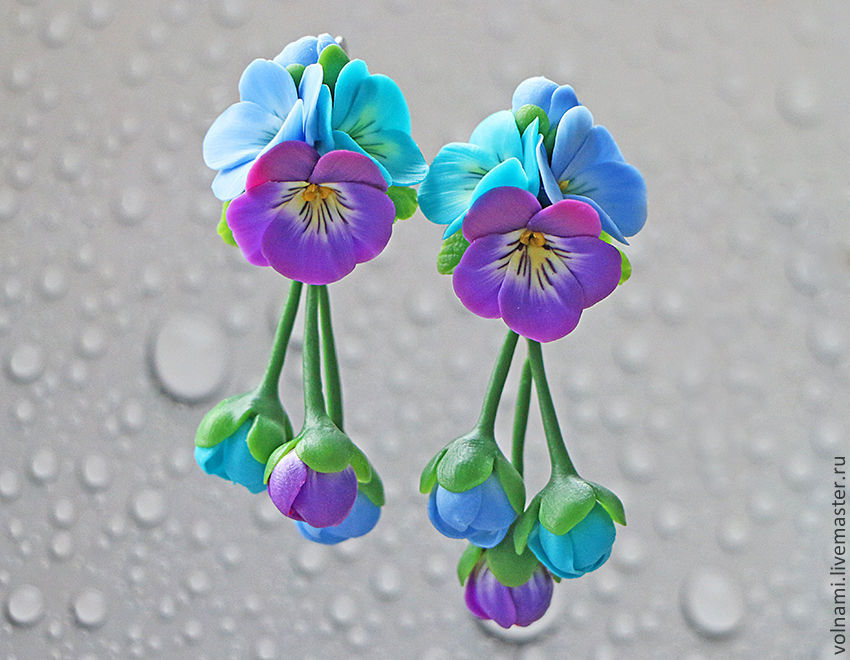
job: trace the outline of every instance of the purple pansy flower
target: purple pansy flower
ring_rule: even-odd
[[[307,466],[297,455],[295,451],[290,451],[277,462],[268,478],[268,493],[274,504],[284,515],[297,521],[303,521],[316,528],[322,528],[341,524],[352,510],[357,496],[357,478],[351,465],[339,472],[321,473]]]
[[[474,615],[482,619],[491,619],[504,628],[509,628],[514,625],[527,626],[541,618],[550,605],[554,587],[553,580],[549,573],[541,566],[534,570],[531,578],[525,583],[516,587],[508,587],[499,582],[484,562],[478,564],[466,582],[465,593],[465,601],[468,608]]]
[[[621,272],[621,256],[617,249],[599,239],[601,228],[599,216],[590,205],[574,200],[565,200],[542,209],[534,195],[515,187],[502,187],[491,190],[476,201],[463,221],[463,235],[471,243],[453,273],[454,292],[469,310],[486,318],[501,318],[514,331],[533,340],[546,342],[562,338],[576,327],[582,311],[610,294],[617,287]]]
[[[270,266],[288,278],[310,284],[326,284],[339,280],[353,270],[356,264],[370,260],[379,254],[389,241],[395,215],[395,207],[386,193],[387,185],[377,165],[366,155],[337,149],[320,157],[317,151],[303,142],[289,141],[278,145],[257,159],[248,175],[245,193],[233,200],[227,210],[227,221],[236,242],[249,262],[259,266]]]

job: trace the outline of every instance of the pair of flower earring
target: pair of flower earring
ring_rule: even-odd
[[[566,450],[545,373],[541,343],[561,339],[575,328],[583,310],[611,294],[632,271],[625,253],[613,244],[639,232],[646,220],[646,189],[640,173],[626,162],[608,131],[579,103],[572,88],[538,77],[526,80],[513,92],[512,109],[494,113],[479,124],[467,142],[443,146],[429,168],[411,135],[409,110],[400,89],[389,77],[370,73],[363,60],[351,60],[340,42],[326,34],[295,40],[272,60],[254,60],[239,81],[240,100],[215,119],[203,142],[205,164],[218,171],[211,188],[224,205],[218,233],[256,266],[270,266],[291,281],[266,372],[257,390],[224,400],[203,417],[196,438],[196,460],[203,470],[258,492],[266,490],[277,508],[310,540],[330,545],[368,533],[377,524],[384,499],[380,478],[368,459],[344,432],[341,390],[327,285],[343,278],[358,264],[375,258],[389,241],[395,220],[410,218],[418,206],[429,220],[447,226],[437,260],[438,272],[452,275],[454,291],[464,306],[484,318],[501,318],[509,329],[492,374],[476,426],[435,454],[422,473],[419,490],[429,495],[428,515],[436,530],[449,537],[470,540],[457,568],[469,611],[504,627],[528,625],[542,616],[550,604],[555,580],[579,577],[601,566],[611,554],[616,524],[626,524],[622,503],[609,489],[580,477]],[[302,429],[295,435],[278,395],[278,381],[305,284],[306,290],[302,375],[305,413]],[[551,466],[549,483],[526,504],[523,458],[532,387],[536,390]],[[527,339],[528,350],[519,381],[510,461],[495,440],[496,413],[520,335]]]

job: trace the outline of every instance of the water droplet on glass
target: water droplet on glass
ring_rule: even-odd
[[[21,481],[17,473],[8,468],[4,468],[0,473],[0,498],[6,501],[12,501],[18,498],[21,492]]]
[[[134,495],[131,500],[130,507],[131,514],[138,524],[143,527],[154,527],[158,525],[165,519],[166,513],[166,502],[164,497],[161,492],[153,489],[143,489]]]
[[[108,462],[104,457],[98,454],[92,454],[85,457],[80,464],[79,471],[80,478],[84,486],[90,490],[95,491],[104,490],[110,485],[112,478],[112,472]]]
[[[34,585],[22,584],[11,590],[6,601],[6,614],[9,621],[14,625],[25,627],[33,626],[43,619],[45,602],[44,597],[40,589]]]
[[[834,364],[847,355],[846,345],[845,328],[838,323],[828,319],[819,319],[809,326],[806,337],[808,347],[814,357],[820,362],[827,365]]]
[[[680,593],[680,604],[683,616],[689,625],[699,634],[709,638],[723,637],[732,634],[743,625],[745,610],[744,596],[740,584],[724,571],[713,567],[703,567],[694,570],[684,581]]]
[[[14,191],[10,188],[4,186],[0,188],[0,222],[7,221],[13,218],[16,214],[18,210],[18,199]]]
[[[6,366],[8,375],[16,382],[23,384],[31,383],[39,378],[43,373],[45,366],[45,358],[44,351],[39,345],[27,342],[20,344],[14,348],[8,357]]]
[[[228,371],[227,344],[225,333],[217,323],[208,317],[199,314],[193,315],[179,313],[171,317],[156,331],[151,344],[150,357],[153,373],[166,393],[179,401],[194,403],[211,398],[224,383]]]
[[[211,10],[214,18],[222,27],[231,28],[235,28],[240,26],[247,22],[249,15],[247,8],[242,0],[214,0],[211,3]]]
[[[40,284],[41,291],[44,297],[49,300],[57,300],[63,297],[67,293],[68,287],[68,281],[64,269],[55,265],[51,265],[45,268]]]
[[[818,125],[822,120],[820,93],[816,86],[811,79],[798,76],[783,77],[783,81],[776,93],[776,106],[779,113],[789,124],[803,128],[808,128]]]
[[[102,328],[98,326],[88,326],[82,331],[77,340],[77,349],[81,357],[89,359],[95,359],[102,356],[106,349],[106,336]]]
[[[659,505],[655,513],[654,520],[656,531],[663,538],[669,538],[679,533],[682,528],[684,517],[682,511],[676,504],[670,502],[666,502]]]
[[[392,600],[398,598],[402,592],[402,575],[395,566],[385,565],[378,569],[373,578],[373,585],[379,597],[385,600]]]
[[[842,448],[846,437],[841,425],[833,419],[821,419],[815,425],[810,434],[810,443],[814,451],[820,456],[826,458],[831,458],[839,454],[839,448]]]
[[[278,657],[278,652],[276,642],[270,637],[262,637],[255,642],[254,649],[254,655],[257,660],[273,660]]]
[[[128,400],[122,406],[120,410],[119,417],[122,427],[125,431],[133,433],[137,432],[143,428],[144,424],[144,409],[141,403],[136,400]]]
[[[92,29],[101,29],[107,26],[111,21],[114,15],[114,10],[111,0],[88,0],[84,5],[82,13],[83,24]]]
[[[56,560],[64,561],[70,558],[73,554],[73,538],[70,532],[62,530],[58,532],[52,537],[50,545],[50,553]]]
[[[207,593],[211,587],[211,582],[209,576],[204,572],[198,569],[195,569],[190,572],[186,580],[187,587],[191,594],[196,595],[201,595]]]
[[[68,528],[73,525],[76,519],[76,510],[72,501],[66,497],[61,497],[55,504],[52,513],[53,522],[59,527],[64,528]]]
[[[37,451],[33,457],[30,464],[30,473],[34,480],[38,482],[45,483],[53,480],[58,476],[59,464],[58,458],[52,450],[46,448]]]
[[[345,593],[334,596],[329,606],[329,614],[332,621],[335,625],[341,628],[346,628],[353,624],[357,617],[359,612],[358,605],[354,598],[348,594]]]
[[[70,17],[66,14],[57,14],[49,19],[42,30],[41,37],[44,44],[51,48],[59,48],[67,44],[71,37],[73,30],[73,24]]]
[[[750,533],[749,527],[745,519],[738,517],[733,517],[723,520],[720,524],[717,535],[719,546],[726,551],[732,553],[742,552],[746,547]]]
[[[80,626],[87,628],[96,628],[101,626],[105,623],[107,614],[107,608],[106,599],[103,593],[96,589],[90,588],[86,588],[75,597],[71,605],[71,607],[75,622]]]
[[[327,549],[323,546],[318,546],[315,544],[301,544],[293,559],[294,567],[301,574],[307,576],[315,575],[323,569],[327,561]]]
[[[118,197],[114,198],[112,207],[115,217],[120,223],[127,225],[134,225],[143,220],[147,212],[148,202],[147,197],[143,189],[133,186],[125,188]]]

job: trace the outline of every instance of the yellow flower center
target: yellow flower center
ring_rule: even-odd
[[[318,198],[322,200],[325,200],[332,195],[334,191],[331,188],[312,183],[309,183],[302,193],[303,199],[308,202],[313,202]]]
[[[559,188],[562,193],[566,193],[568,188],[570,184],[570,180],[566,180],[559,182]]]
[[[546,244],[546,240],[543,233],[529,230],[530,229],[525,229],[519,239],[520,243],[527,246],[540,247],[544,247]]]

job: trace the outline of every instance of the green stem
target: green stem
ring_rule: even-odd
[[[277,397],[279,381],[287,349],[297,313],[303,286],[301,282],[293,281],[290,286],[288,296],[281,313],[273,342],[271,355],[262,381],[259,387],[259,391],[267,395]]]
[[[555,409],[546,377],[543,361],[542,349],[539,342],[528,339],[528,359],[536,388],[538,401],[553,472],[559,472],[566,475],[576,475],[577,472],[568,454],[560,429]]]
[[[308,285],[304,329],[303,358],[303,383],[305,410],[305,426],[327,416],[322,388],[319,337],[319,287],[315,285]]]
[[[331,318],[329,294],[327,284],[319,287],[319,301],[321,320],[322,351],[324,366],[324,372],[327,400],[327,410],[330,417],[338,428],[342,430],[343,426],[343,410],[341,384],[338,360],[336,351]]]
[[[517,393],[517,398],[514,417],[511,460],[518,472],[522,477],[524,468],[524,446],[528,422],[530,403],[532,376],[530,363],[527,358],[523,366]]]
[[[495,420],[499,403],[519,336],[514,331],[509,331],[499,354],[488,384],[480,416],[476,426],[477,430],[492,437],[495,433]]]

